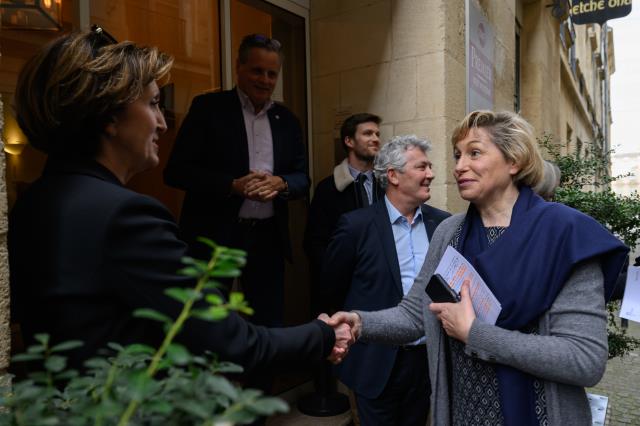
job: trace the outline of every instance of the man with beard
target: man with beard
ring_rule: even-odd
[[[340,218],[336,230],[326,251],[321,279],[328,293],[344,300],[343,310],[375,311],[396,306],[409,291],[424,262],[434,230],[440,222],[450,215],[446,212],[423,204],[430,198],[430,185],[433,179],[432,164],[427,155],[431,147],[430,143],[413,135],[395,137],[380,149],[374,163],[375,177],[385,192],[384,198],[371,206],[345,214]],[[424,426],[428,417],[430,386],[427,363],[427,345],[433,344],[420,339],[412,344],[398,347],[379,344],[358,342],[352,346],[350,354],[338,368],[339,379],[354,391],[361,425],[409,425]]]
[[[380,148],[380,116],[368,113],[359,113],[350,116],[342,123],[340,134],[343,147],[348,156],[334,168],[333,174],[322,180],[317,186],[310,206],[308,220],[304,240],[304,249],[309,259],[313,283],[312,296],[312,307],[316,314],[341,308],[343,300],[329,300],[323,284],[319,282],[324,255],[339,218],[342,214],[371,204],[383,196],[373,176],[373,161]]]

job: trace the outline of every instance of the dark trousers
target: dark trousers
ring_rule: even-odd
[[[418,347],[398,350],[395,363],[389,379],[381,395],[374,399],[365,398],[356,393],[356,401],[359,418],[362,426],[386,426],[405,425],[426,426],[429,411],[431,388],[428,374],[426,345],[419,345]]]
[[[254,308],[254,313],[249,319],[252,323],[272,327],[279,327],[283,325],[284,303],[284,259],[275,219],[271,218],[260,220],[247,220],[239,219],[238,225],[239,235],[242,240],[239,247],[247,251],[247,265],[243,268],[240,280],[240,288],[248,302],[250,307]]]

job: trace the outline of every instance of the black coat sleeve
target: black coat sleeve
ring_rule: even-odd
[[[186,245],[176,237],[177,228],[168,211],[153,199],[143,196],[136,196],[122,203],[110,224],[109,243],[106,248],[111,264],[111,270],[118,278],[115,283],[118,295],[132,310],[141,307],[153,308],[175,318],[180,310],[182,305],[163,294],[168,287],[193,287],[193,281],[176,273],[182,266],[180,261],[186,250]],[[270,329],[253,325],[233,312],[224,320],[217,322],[189,319],[178,338],[195,354],[208,350],[218,353],[222,359],[238,363],[249,370],[261,367],[291,366],[300,363],[308,363],[321,360],[327,357],[333,347],[335,335],[331,327],[318,320],[295,327]]]
[[[287,199],[295,199],[304,197],[308,194],[310,181],[307,171],[307,162],[301,126],[298,120],[292,113],[287,110],[285,114],[289,117],[287,121],[288,125],[287,137],[289,140],[285,142],[291,151],[287,154],[291,156],[285,170],[279,175],[287,182],[288,190]]]
[[[213,104],[205,94],[194,98],[188,113],[184,119],[176,138],[175,143],[164,172],[164,180],[167,185],[187,191],[192,191],[202,193],[212,197],[224,198],[230,195],[232,182],[235,177],[220,167],[211,167],[210,160],[211,151],[207,148],[207,144],[220,144],[224,142],[215,140],[216,136],[211,121],[215,119],[216,113],[213,109]]]
[[[309,207],[307,224],[305,229],[304,240],[304,247],[305,253],[308,257],[313,271],[321,272],[323,260],[328,246],[330,238],[336,225],[334,217],[335,215],[332,208],[332,201],[327,190],[325,181],[320,182],[316,188],[313,199]]]

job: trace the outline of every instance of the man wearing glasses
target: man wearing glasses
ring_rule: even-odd
[[[237,85],[233,90],[216,93],[208,93],[195,97],[179,132],[164,174],[166,184],[186,191],[180,219],[181,237],[189,244],[193,257],[208,258],[210,254],[206,246],[195,241],[198,236],[206,236],[219,244],[243,249],[248,252],[247,264],[241,278],[242,289],[255,312],[251,322],[268,326],[282,326],[284,291],[284,257],[290,260],[291,252],[288,227],[288,200],[305,196],[309,186],[301,127],[293,112],[271,100],[282,62],[281,46],[278,41],[259,34],[245,36],[240,46],[236,65]]]

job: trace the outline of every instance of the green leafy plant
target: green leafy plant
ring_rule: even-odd
[[[252,311],[241,293],[232,293],[228,302],[208,291],[220,285],[214,279],[222,277],[237,277],[246,260],[246,252],[219,246],[206,239],[200,240],[212,247],[212,257],[208,262],[187,258],[182,259],[186,267],[179,272],[196,280],[195,288],[169,288],[164,292],[184,305],[176,320],[152,309],[137,309],[133,316],[161,322],[165,331],[165,338],[157,349],[140,343],[124,346],[114,343],[109,344],[108,355],[93,358],[85,362],[86,371],[82,374],[67,368],[67,359],[63,352],[82,346],[82,341],[72,341],[51,345],[47,334],[35,335],[37,344],[28,348],[26,353],[15,356],[13,362],[39,362],[44,370],[30,373],[28,378],[0,390],[0,425],[100,425],[225,425],[250,423],[258,417],[288,411],[287,403],[277,398],[265,397],[259,390],[240,389],[222,374],[243,372],[240,366],[226,362],[220,362],[214,354],[195,355],[174,340],[189,317],[212,321],[224,319],[233,310],[251,315]],[[204,307],[194,305],[201,300],[207,301]]]
[[[611,183],[617,180],[631,175],[630,173],[617,176],[610,176],[609,171],[610,158],[613,150],[603,153],[595,146],[588,143],[586,153],[577,152],[564,154],[560,145],[554,143],[551,135],[545,135],[538,142],[549,153],[551,160],[557,164],[561,172],[560,186],[556,189],[554,200],[572,207],[589,215],[602,224],[621,239],[624,243],[633,249],[640,238],[640,196],[637,191],[628,196],[617,194],[611,189]],[[640,339],[628,335],[626,329],[620,326],[617,316],[620,306],[619,300],[607,304],[608,316],[608,330],[609,358],[621,357],[640,347]]]

